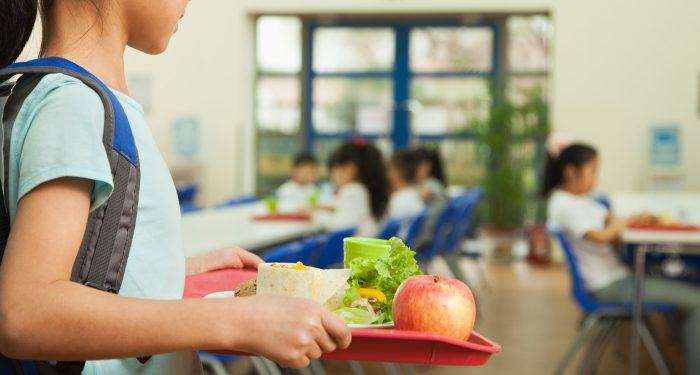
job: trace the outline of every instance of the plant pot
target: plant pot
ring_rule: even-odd
[[[513,254],[513,247],[519,236],[519,230],[516,228],[502,227],[490,225],[484,225],[479,228],[480,237],[489,245],[486,247],[490,248],[490,259],[499,262],[510,262],[514,259]]]

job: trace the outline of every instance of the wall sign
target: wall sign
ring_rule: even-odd
[[[651,165],[661,167],[676,167],[680,165],[681,161],[681,147],[680,126],[677,124],[661,124],[652,126],[651,159]]]

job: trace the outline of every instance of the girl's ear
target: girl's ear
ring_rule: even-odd
[[[563,180],[562,182],[565,183],[569,181],[571,181],[578,175],[578,171],[576,167],[572,164],[569,164],[565,165],[562,172]]]
[[[355,163],[351,162],[348,162],[343,166],[346,171],[352,176],[352,180],[358,180],[360,176],[359,173],[358,167]]]

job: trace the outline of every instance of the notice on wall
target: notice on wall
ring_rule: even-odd
[[[657,167],[678,167],[681,162],[681,146],[680,125],[672,123],[670,124],[656,124],[652,126],[651,137],[651,165]]]
[[[183,160],[195,160],[199,156],[200,150],[200,122],[198,118],[194,116],[183,116],[175,119],[172,124],[171,131],[172,149],[176,156]]]

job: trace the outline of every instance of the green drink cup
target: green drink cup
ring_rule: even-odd
[[[277,213],[277,199],[273,196],[267,196],[263,199],[267,206],[269,214],[273,214]]]
[[[389,241],[380,239],[356,237],[349,237],[344,239],[344,267],[348,268],[352,259],[361,257],[366,258],[375,259],[389,254],[391,247]]]

